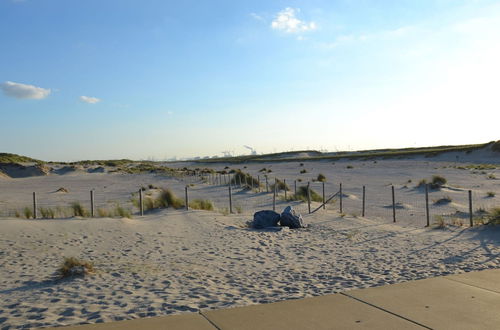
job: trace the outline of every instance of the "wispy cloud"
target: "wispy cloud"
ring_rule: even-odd
[[[317,28],[317,24],[313,21],[309,22],[304,21],[297,18],[297,14],[300,13],[300,9],[297,9],[288,7],[278,13],[274,19],[271,24],[271,28],[280,31],[287,33],[295,34],[314,30]]]
[[[264,18],[260,15],[252,12],[252,13],[249,14],[250,16],[256,20],[260,21],[264,21]]]
[[[101,101],[101,99],[94,97],[84,96],[80,96],[80,100],[83,102],[91,104],[93,104],[97,103]]]
[[[0,87],[6,96],[22,99],[43,99],[47,97],[51,92],[51,90],[31,85],[7,81],[1,84],[0,83]]]

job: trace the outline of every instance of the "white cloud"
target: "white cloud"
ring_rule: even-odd
[[[80,100],[83,102],[91,104],[93,104],[97,103],[101,101],[101,99],[94,97],[84,96],[80,96]]]
[[[31,85],[6,81],[0,85],[0,90],[1,88],[5,95],[16,98],[21,99],[43,99],[47,97],[51,92],[51,90],[38,87]]]
[[[271,24],[271,28],[277,30],[287,33],[298,33],[310,31],[315,30],[317,27],[316,23],[312,21],[310,22],[306,22],[299,19],[295,16],[300,12],[300,9],[296,9],[288,7],[278,13],[274,19]]]
[[[259,21],[264,21],[264,18],[261,16],[255,13],[250,13],[250,16],[255,19]]]

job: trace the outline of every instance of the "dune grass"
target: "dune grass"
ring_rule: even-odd
[[[184,201],[176,196],[170,189],[161,189],[159,196],[156,199],[154,204],[159,208],[166,208],[171,207],[175,209],[179,209],[185,207]]]
[[[275,188],[276,185],[276,190],[279,191],[283,190],[290,191],[290,189],[288,185],[285,182],[278,179],[276,179],[276,183],[272,183],[270,186],[270,190],[273,191]]]
[[[326,182],[326,176],[324,174],[320,173],[319,175],[318,173],[317,180],[317,181],[322,182]]]
[[[81,204],[80,202],[72,202],[70,206],[73,212],[73,216],[86,217],[87,217],[90,215],[89,211],[84,208]]]
[[[259,186],[259,181],[255,178],[249,174],[244,172],[239,169],[236,169],[234,173],[233,177],[231,180],[231,184],[235,185],[241,183],[243,186],[246,182],[246,186],[249,188]]]
[[[95,271],[93,263],[88,261],[83,260],[73,257],[65,257],[62,264],[59,268],[57,272],[61,278],[67,278],[79,275],[84,276],[92,273]]]
[[[214,209],[214,205],[212,201],[208,200],[198,199],[192,200],[194,201],[189,202],[189,207],[192,209],[202,210],[213,211]]]
[[[297,188],[297,193],[290,196],[288,200],[294,200],[306,202],[308,201],[307,186],[301,186]],[[310,189],[311,201],[319,202],[323,202],[323,200],[322,196],[312,189]]]
[[[495,197],[496,195],[496,193],[492,191],[488,191],[486,194],[486,197],[491,198]]]

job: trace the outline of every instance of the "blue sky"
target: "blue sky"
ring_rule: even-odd
[[[308,149],[347,150],[375,148],[477,143],[499,139],[500,99],[500,1],[482,0],[441,0],[235,1],[140,1],[0,0],[0,110],[3,125],[0,134],[0,152],[13,152],[47,160],[68,160],[124,158],[141,159],[222,155],[222,150],[238,154],[249,153],[242,145],[250,145],[259,152]]]

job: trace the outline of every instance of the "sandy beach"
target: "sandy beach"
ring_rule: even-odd
[[[344,186],[344,212],[340,214],[338,200],[312,215],[307,214],[307,203],[277,200],[277,211],[292,203],[303,216],[308,228],[255,230],[246,226],[255,211],[272,207],[271,193],[234,188],[233,202],[241,207],[241,213],[228,215],[220,210],[227,207],[227,186],[210,184],[198,177],[173,177],[150,174],[94,173],[80,170],[62,174],[55,172],[45,176],[0,179],[0,199],[4,210],[29,205],[32,191],[38,191],[41,206],[62,206],[74,201],[88,202],[88,190],[96,189],[97,206],[118,203],[131,209],[132,218],[70,218],[29,220],[5,215],[0,221],[0,329],[30,328],[102,322],[270,302],[312,296],[450,274],[500,267],[500,228],[491,225],[467,228],[467,190],[474,189],[475,208],[498,206],[497,197],[485,197],[488,191],[500,193],[499,180],[491,179],[492,174],[500,177],[499,170],[494,166],[486,171],[473,169],[475,162],[461,164],[445,159],[430,160],[423,158],[409,160],[285,162],[264,164],[205,164],[212,169],[236,168],[257,176],[263,168],[271,169],[269,180],[275,177],[291,182],[301,177],[301,184],[310,180],[313,188],[320,192],[321,182],[311,182],[321,172],[327,177],[327,195],[336,192],[340,181]],[[139,188],[150,184],[171,189],[179,196],[183,196],[184,186],[189,185],[191,197],[209,199],[215,203],[215,211],[161,209],[150,211],[140,218],[130,199]],[[419,180],[439,174],[449,181],[441,189],[431,192],[431,201],[445,194],[453,201],[445,205],[432,205],[433,219],[441,214],[454,215],[460,222],[449,220],[445,228],[425,227],[423,192],[416,187]],[[94,262],[95,274],[82,278],[58,279],[56,271],[66,256]],[[398,198],[397,222],[393,224],[389,189],[394,184]],[[360,195],[362,184],[367,186],[367,216],[360,217]],[[201,165],[187,163],[189,169]],[[62,186],[69,192],[57,191]],[[321,204],[314,201],[313,208]]]

